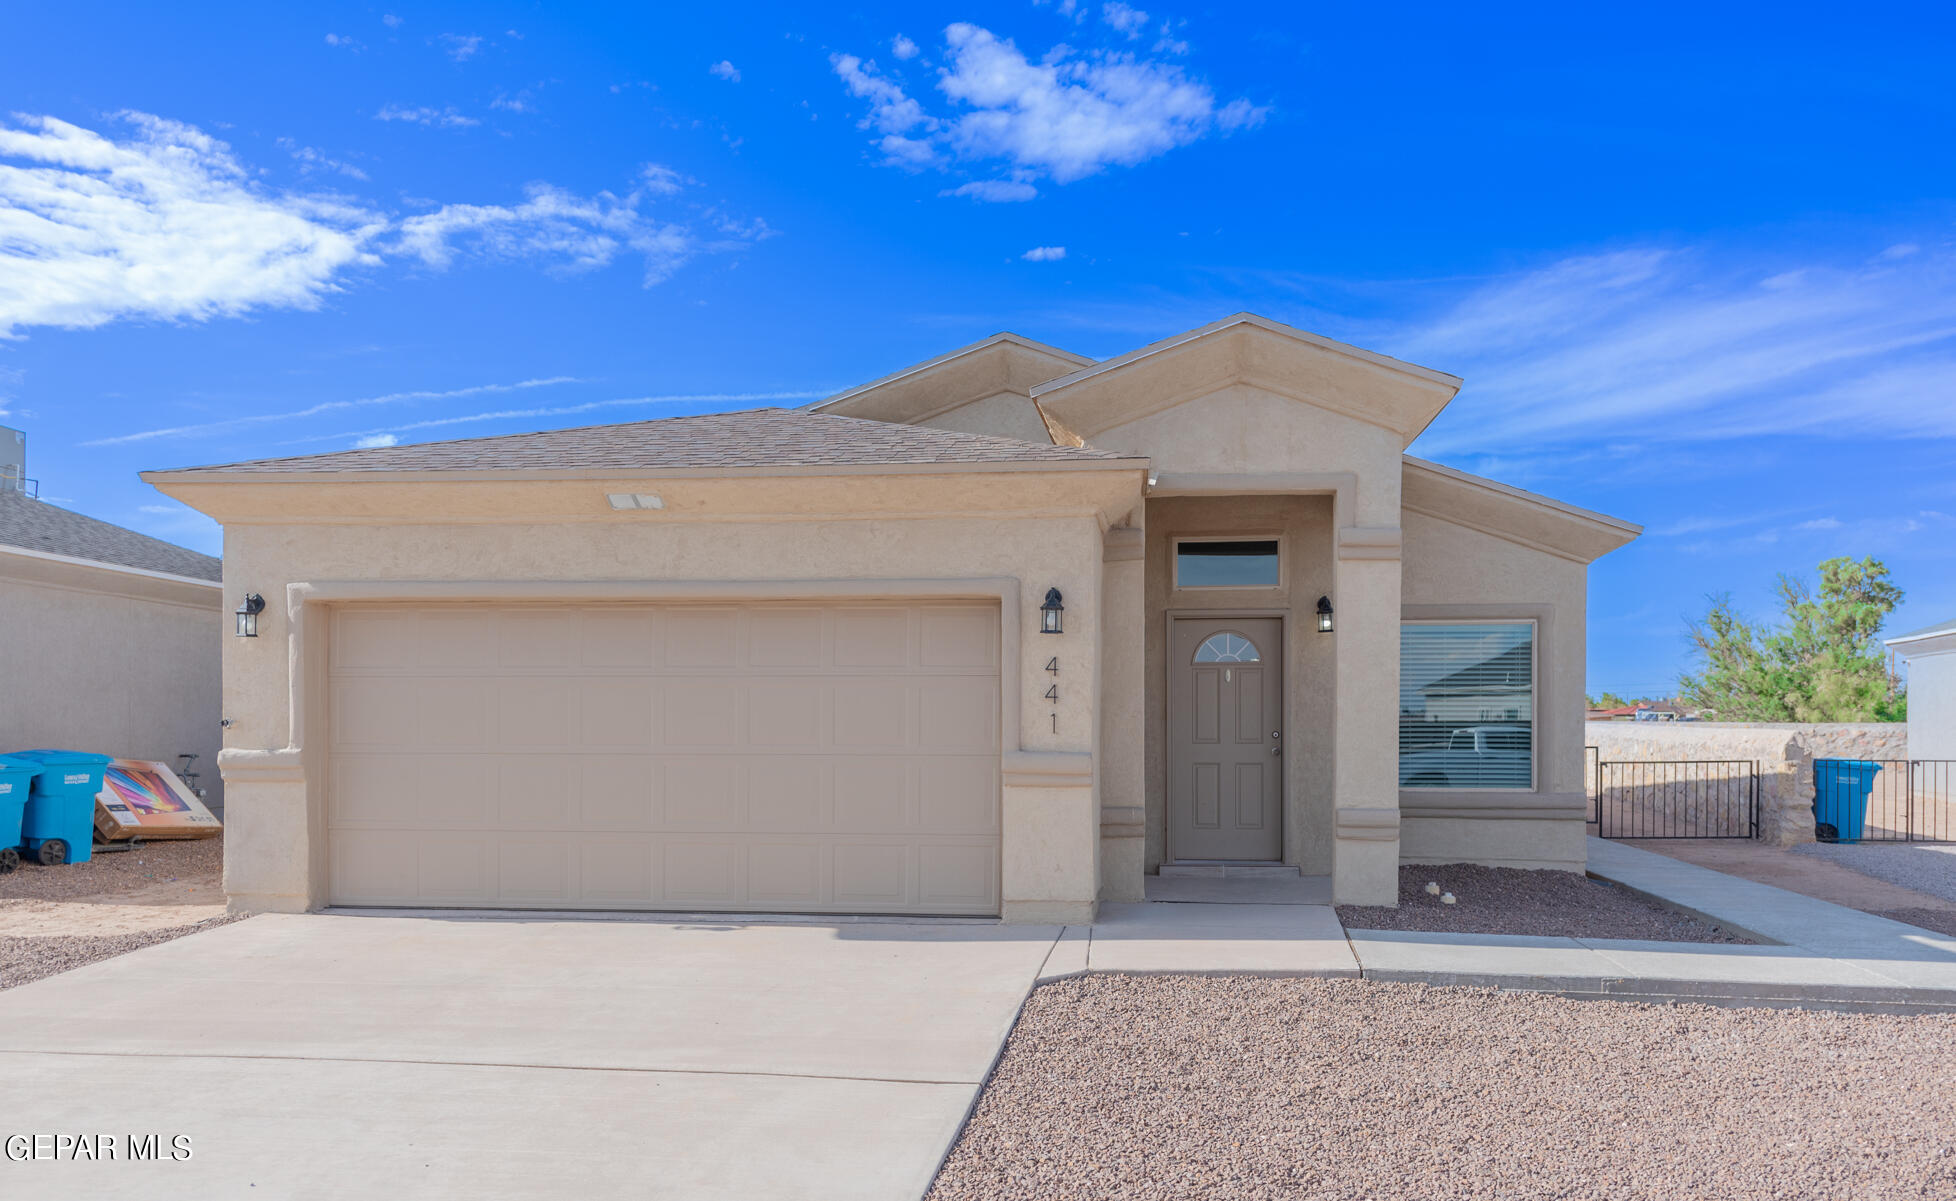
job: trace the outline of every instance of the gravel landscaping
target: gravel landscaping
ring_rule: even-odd
[[[107,851],[97,848],[87,862],[47,867],[26,860],[13,872],[0,875],[0,899],[68,900],[131,891],[166,882],[181,882],[193,887],[207,887],[215,892],[220,886],[222,866],[222,836],[203,839],[148,842],[127,851]]]
[[[1628,891],[1573,872],[1484,867],[1466,864],[1401,866],[1398,908],[1338,906],[1336,912],[1347,929],[1420,931],[1710,943],[1750,943],[1747,939],[1671,910]],[[1429,881],[1456,898],[1451,906],[1425,890]]]
[[[245,914],[220,916],[193,924],[111,936],[0,937],[0,991],[21,985],[95,962],[243,919]]]
[[[1628,1198],[1918,1198],[1956,1195],[1956,1015],[1906,1017],[1569,1000],[1546,995],[1355,981],[1251,978],[1093,975],[1057,982],[1032,994],[978,1107],[929,1194],[929,1201],[1037,1199]]]
[[[1839,844],[1813,843],[1792,847],[1795,852],[1825,859],[1866,875],[1956,902],[1956,846],[1919,844]]]

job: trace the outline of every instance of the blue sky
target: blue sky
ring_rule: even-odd
[[[1103,357],[1244,308],[1463,376],[1467,386],[1414,452],[1646,524],[1649,533],[1592,570],[1590,689],[1664,693],[1686,662],[1682,621],[1719,590],[1764,615],[1773,577],[1837,554],[1880,554],[1910,597],[1893,630],[1956,615],[1956,21],[1946,6],[1798,7],[1175,6],[1049,2],[824,6],[206,6],[197,19],[160,5],[17,5],[0,52],[0,423],[24,428],[45,498],[212,552],[219,531],[135,478],[145,468],[803,401],[1004,329]]]

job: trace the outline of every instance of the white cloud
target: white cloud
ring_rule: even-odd
[[[536,112],[536,106],[533,89],[523,89],[513,94],[499,94],[491,103],[491,107],[498,110],[523,114]]]
[[[1105,23],[1131,40],[1139,37],[1150,19],[1149,13],[1116,0],[1102,5],[1102,18]]]
[[[260,307],[313,308],[344,272],[379,261],[367,246],[385,219],[341,198],[280,193],[258,185],[226,145],[191,127],[142,114],[123,115],[134,134],[121,143],[51,117],[23,117],[17,125],[0,124],[0,322],[0,337],[31,324],[87,329],[121,317],[198,320],[238,315]]]
[[[365,49],[365,45],[352,37],[329,32],[324,37],[326,45],[358,52]]]
[[[528,185],[524,202],[513,206],[457,204],[401,220],[395,250],[414,256],[431,267],[446,268],[464,248],[492,258],[540,260],[555,270],[573,272],[603,267],[627,251],[643,257],[645,285],[660,283],[686,261],[704,250],[733,250],[767,235],[764,223],[743,234],[732,222],[716,221],[715,227],[728,236],[706,246],[692,228],[652,217],[641,210],[649,196],[669,196],[679,189],[681,177],[670,169],[651,164],[642,172],[640,186],[622,196],[606,191],[587,198],[541,182]]]
[[[1036,187],[1029,183],[1013,180],[979,180],[941,191],[938,195],[964,197],[983,202],[999,203],[1030,201],[1039,195]]]
[[[402,23],[402,18],[392,13],[383,14],[382,20],[384,24],[391,28],[398,28]]]
[[[45,116],[0,123],[0,338],[28,325],[87,329],[118,319],[203,320],[266,308],[314,308],[352,272],[406,257],[440,270],[465,255],[532,261],[552,270],[577,271],[604,265],[625,253],[642,256],[646,286],[659,282],[692,256],[743,249],[773,234],[765,222],[694,204],[677,216],[654,216],[650,209],[691,182],[668,167],[647,166],[630,192],[584,197],[544,183],[531,184],[519,205],[450,204],[404,219],[333,193],[295,193],[268,188],[223,143],[192,127],[134,112],[121,117],[132,131],[121,141]],[[296,144],[280,143],[302,163],[347,168]]]
[[[891,42],[891,53],[898,60],[905,61],[915,58],[921,52],[916,42],[902,34],[897,34]]]
[[[940,116],[927,111],[896,78],[854,55],[834,54],[830,63],[851,94],[871,105],[861,125],[880,134],[877,144],[887,162],[917,169],[953,160],[1005,161],[1021,183],[1043,177],[1065,184],[1113,167],[1138,164],[1215,132],[1228,132],[1259,124],[1267,112],[1240,99],[1219,105],[1213,91],[1174,64],[1141,60],[1129,53],[1081,53],[1061,44],[1033,63],[1012,42],[975,25],[957,23],[946,29],[947,65],[939,74],[937,87],[953,108]]]
[[[460,113],[452,106],[437,110],[431,107],[406,107],[389,103],[376,112],[376,119],[384,121],[396,121],[443,127],[469,127],[478,125],[480,121]]]
[[[466,61],[474,56],[479,50],[483,41],[482,37],[475,35],[461,35],[449,33],[441,35],[441,40],[445,48],[445,52],[456,62]]]
[[[1028,250],[1021,256],[1025,261],[1038,262],[1047,262],[1063,260],[1066,256],[1066,248],[1062,246],[1039,246]]]
[[[350,400],[320,402],[301,409],[267,413],[260,412],[208,422],[151,429],[100,438],[81,444],[88,447],[125,444],[177,437],[200,436],[262,424],[289,423],[325,413],[401,404],[414,404],[492,394],[503,394],[584,382],[576,377],[560,376],[518,381],[513,383],[476,385],[456,389],[404,391]]]
[[[1843,524],[1838,518],[1826,517],[1800,523],[1794,527],[1802,531],[1824,531],[1842,528]]]
[[[1794,433],[1841,437],[1956,436],[1956,254],[1947,249],[1869,264],[1864,255],[1741,256],[1710,249],[1640,247],[1574,258],[1481,282],[1434,316],[1383,340],[1391,353],[1465,377],[1463,393],[1416,449],[1416,453],[1460,452],[1492,445],[1542,447],[1597,437],[1668,443]]]
[[[301,173],[309,175],[322,170],[332,171],[357,180],[365,181],[370,178],[365,171],[355,165],[332,158],[314,148],[300,145],[292,139],[282,137],[275,140],[277,145],[288,152],[299,165]]]
[[[722,60],[711,65],[708,69],[710,74],[732,83],[739,83],[741,79],[741,73],[729,60]]]
[[[355,447],[360,449],[393,447],[399,443],[399,437],[394,433],[380,433],[358,437],[355,442]]]

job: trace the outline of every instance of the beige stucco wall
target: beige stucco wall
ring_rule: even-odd
[[[1050,444],[1048,431],[1032,400],[1022,393],[1003,392],[970,403],[921,421],[919,425],[961,432],[1013,438],[1038,444]]]
[[[1502,866],[1579,870],[1585,865],[1583,729],[1584,724],[1586,564],[1425,514],[1407,510],[1403,520],[1403,614],[1409,618],[1475,620],[1528,619],[1537,622],[1537,782],[1533,791],[1401,790],[1402,858],[1408,862],[1471,862]]]
[[[161,761],[175,767],[180,753],[195,752],[207,802],[215,813],[223,808],[223,791],[214,766],[221,735],[219,655],[230,628],[219,588],[0,552],[0,751],[55,747]]]
[[[1150,499],[1146,511],[1145,722],[1148,742],[1145,768],[1146,864],[1153,872],[1166,858],[1167,734],[1167,631],[1171,615],[1232,611],[1257,611],[1285,617],[1284,698],[1284,861],[1313,876],[1332,873],[1334,688],[1335,637],[1315,633],[1315,601],[1332,590],[1331,501],[1327,496],[1251,496]],[[1178,589],[1173,586],[1173,543],[1177,537],[1221,534],[1279,537],[1283,583],[1271,589]]]
[[[446,581],[489,600],[528,584],[572,586],[579,581],[707,582],[728,598],[783,580],[819,597],[838,582],[1015,579],[1006,602],[1021,633],[1002,681],[1017,702],[1018,724],[1005,738],[1003,881],[1006,920],[1087,920],[1098,894],[1098,803],[1093,774],[1104,499],[1124,492],[1123,512],[1139,497],[1139,476],[1102,472],[1080,483],[1024,481],[1016,494],[1039,507],[1032,513],[957,514],[972,481],[911,482],[891,493],[907,512],[881,511],[878,488],[864,487],[862,518],[823,517],[835,480],[810,481],[803,513],[715,520],[698,495],[728,496],[719,482],[603,481],[566,491],[559,485],[504,484],[510,494],[534,488],[529,510],[548,510],[588,491],[595,499],[572,519],[553,521],[460,520],[421,523],[232,521],[225,534],[229,592],[258,591],[270,601],[256,641],[229,640],[224,661],[233,795],[225,884],[236,908],[298,911],[324,904],[325,857],[318,757],[322,639],[308,632],[292,646],[291,598],[300,603],[303,632],[325,628],[318,601],[287,586],[347,581]],[[310,513],[333,512],[338,488],[354,511],[378,502],[357,484],[297,489],[290,502]],[[659,491],[668,498],[669,511],[610,514],[601,509],[606,491]],[[1037,635],[1039,604],[1054,585],[1066,596],[1066,631],[1058,637]],[[523,511],[522,496],[490,496],[476,488],[467,499],[479,511]],[[1040,697],[1050,678],[1041,668],[1054,655],[1061,661],[1062,702],[1054,708]],[[437,485],[418,507],[436,513],[446,504]],[[794,489],[769,480],[774,494],[792,499]],[[1037,761],[1029,771],[1017,759],[1028,752]],[[307,679],[294,689],[293,662]],[[223,497],[204,498],[222,511]]]

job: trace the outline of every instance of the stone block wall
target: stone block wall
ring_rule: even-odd
[[[1813,762],[1817,757],[1905,761],[1908,757],[1907,727],[1904,723],[1800,724],[1791,723],[1589,722],[1585,727],[1586,745],[1598,748],[1600,760],[1617,762],[1755,760],[1759,764],[1760,839],[1777,847],[1815,841],[1812,807],[1814,799]],[[1595,779],[1585,781],[1594,796]]]

